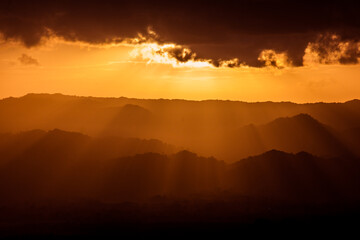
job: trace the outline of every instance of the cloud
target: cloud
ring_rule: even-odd
[[[171,64],[174,67],[212,67],[237,68],[246,66],[245,63],[240,62],[237,58],[225,60],[219,59],[199,58],[197,54],[188,47],[172,43],[166,43],[159,41],[159,35],[155,33],[155,31],[149,28],[148,30],[149,34],[148,33],[149,38],[148,38],[141,34],[136,38],[123,40],[123,43],[133,45],[134,49],[130,52],[130,56],[136,59],[145,60],[149,63]]]
[[[28,55],[24,54],[22,54],[18,59],[21,64],[26,65],[33,65],[38,66],[40,65],[38,61],[34,58]]]
[[[288,67],[292,66],[292,63],[285,52],[279,53],[278,53],[275,51],[270,49],[266,49],[261,52],[258,58],[259,61],[264,63],[265,66],[269,67],[269,66],[281,69],[282,68]]]
[[[315,42],[310,42],[307,46],[303,59],[304,65],[323,64],[355,64],[359,63],[360,57],[360,42],[353,40],[342,40],[341,36],[334,34],[330,34],[328,33],[319,35]]]
[[[274,0],[230,1],[225,4],[222,2],[184,1],[180,4],[173,1],[117,1],[113,0],[71,1],[64,0],[52,1],[40,1],[2,0],[0,4],[0,30],[5,40],[14,40],[21,41],[25,46],[30,47],[38,45],[48,38],[55,36],[60,37],[68,41],[79,41],[91,44],[103,44],[115,40],[136,39],[140,42],[155,38],[159,44],[168,43],[176,43],[189,49],[196,53],[196,59],[212,59],[213,66],[220,65],[220,58],[225,60],[221,64],[234,67],[245,63],[250,66],[259,67],[264,64],[257,59],[263,49],[271,49],[279,53],[286,52],[288,57],[292,62],[293,66],[302,66],[304,52],[309,42],[314,42],[317,35],[328,31],[335,32],[352,40],[360,37],[360,22],[358,16],[359,2],[354,0],[316,1],[305,0],[301,1]],[[183,54],[181,48],[173,51],[174,58]],[[147,30],[147,26],[152,26],[162,38]],[[142,33],[143,38],[137,36],[138,31]]]

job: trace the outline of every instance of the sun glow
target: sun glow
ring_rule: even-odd
[[[154,40],[155,36],[151,38],[140,35],[134,38],[112,40],[105,44],[94,44],[77,41],[70,41],[57,37],[48,38],[43,44],[36,47],[27,48],[18,42],[12,41],[0,45],[0,97],[19,96],[32,92],[58,92],[75,95],[110,96],[121,96],[147,98],[180,98],[201,100],[202,99],[225,99],[251,101],[282,101],[286,100],[298,102],[317,101],[345,101],[353,98],[357,98],[360,94],[360,86],[357,80],[360,73],[359,65],[331,65],[321,64],[298,67],[292,67],[285,54],[272,51],[263,52],[262,59],[266,64],[266,68],[258,68],[245,65],[237,59],[231,59],[214,62],[212,60],[199,58],[190,48],[173,43],[164,43]]]
[[[168,44],[160,45],[156,43],[142,43],[144,44],[135,45],[133,50],[130,51],[130,55],[133,59],[144,60],[149,64],[153,63],[168,64],[172,65],[174,67],[193,67],[197,68],[208,67],[212,67],[208,60],[196,60],[196,54],[192,53],[190,49],[186,48],[182,48],[182,47],[175,44]],[[172,52],[176,50],[179,52]]]

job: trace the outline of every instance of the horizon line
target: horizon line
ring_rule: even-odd
[[[87,98],[110,99],[124,99],[135,100],[145,100],[154,101],[158,100],[173,101],[199,102],[215,101],[224,102],[229,102],[246,103],[250,104],[261,103],[288,103],[301,105],[308,104],[337,104],[346,103],[354,101],[360,101],[360,99],[356,98],[343,101],[331,101],[327,102],[323,101],[307,102],[296,102],[288,100],[278,101],[267,100],[263,101],[245,101],[241,100],[221,99],[217,99],[213,98],[198,100],[192,99],[170,98],[145,98],[131,97],[121,96],[117,97],[113,96],[102,96],[80,95],[66,94],[57,92],[53,93],[35,92],[31,92],[17,97],[11,96],[1,98],[0,101],[10,99],[18,99],[33,95],[48,95],[50,96],[59,95],[67,97],[82,98]]]

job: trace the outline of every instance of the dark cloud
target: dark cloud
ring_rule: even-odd
[[[127,38],[137,36],[138,31],[146,35],[148,26],[152,26],[165,42],[174,42],[180,45],[189,46],[198,58],[214,59],[214,64],[221,59],[231,59],[238,58],[238,63],[246,63],[252,66],[261,66],[265,64],[257,60],[259,55],[264,49],[272,49],[277,52],[286,52],[295,66],[302,65],[303,54],[309,42],[315,41],[318,34],[328,32],[335,32],[345,38],[356,42],[360,35],[360,28],[359,5],[358,1],[345,0],[341,1],[315,1],[255,0],[219,1],[214,3],[210,1],[141,1],[127,2],[106,0],[98,1],[16,1],[2,0],[0,4],[0,29],[5,39],[16,39],[20,40],[29,47],[39,44],[42,38],[54,34],[63,37],[68,40],[79,40],[94,43],[103,43],[115,38]],[[180,61],[194,57],[190,54],[183,57],[182,50],[176,50],[171,53]]]
[[[36,66],[40,65],[38,61],[39,60],[37,60],[34,58],[28,55],[24,54],[22,54],[18,59],[21,64],[26,65],[36,65]]]
[[[190,49],[179,46],[177,46],[173,48],[164,49],[164,52],[159,53],[161,54],[168,53],[171,57],[175,58],[177,61],[182,62],[187,62],[191,60],[196,60],[196,53],[192,52]]]
[[[216,59],[218,60],[213,59],[209,59],[209,63],[213,65],[215,67],[222,67],[235,68],[243,66],[246,66],[246,63],[244,62],[239,61],[239,59],[238,58],[234,58],[232,59],[225,60],[223,59]]]

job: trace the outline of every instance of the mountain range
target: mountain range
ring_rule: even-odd
[[[124,139],[118,138],[94,138],[78,133],[55,130],[47,132],[38,130],[11,135],[1,135],[0,153],[3,157],[0,167],[0,185],[1,201],[30,201],[51,199],[59,201],[69,199],[93,199],[104,201],[146,200],[158,196],[190,197],[198,195],[221,195],[225,193],[236,196],[259,197],[282,201],[319,203],[336,201],[349,202],[360,200],[360,179],[358,173],[360,169],[360,160],[352,156],[326,158],[318,157],[305,152],[294,154],[273,150],[228,164],[214,158],[206,158],[185,150],[178,151],[173,147],[155,140]]]
[[[156,139],[181,149],[192,151],[204,156],[213,157],[229,162],[233,162],[249,156],[263,153],[272,149],[295,153],[305,151],[318,156],[327,157],[332,157],[344,155],[359,155],[360,101],[356,100],[340,103],[326,103],[298,104],[287,102],[279,102],[247,103],[243,102],[212,100],[202,101],[168,100],[164,99],[154,100],[122,98],[102,98],[69,96],[58,94],[30,94],[19,98],[7,98],[0,101],[0,133],[27,131],[39,128],[47,131],[58,128],[67,131],[79,132],[94,137],[114,137],[148,139]]]

